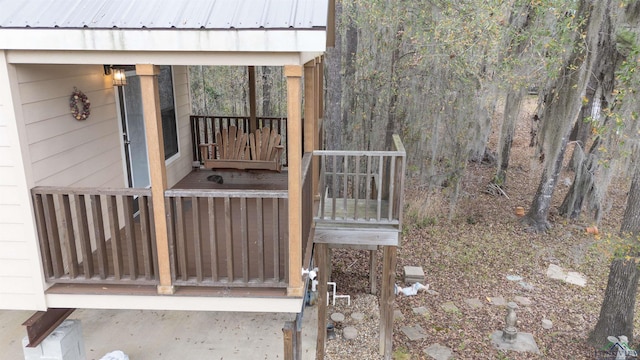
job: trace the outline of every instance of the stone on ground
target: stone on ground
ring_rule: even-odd
[[[394,309],[393,318],[395,320],[404,320],[404,316],[401,311],[400,309]]]
[[[330,319],[335,323],[340,323],[344,322],[345,317],[344,314],[340,313],[332,313]]]
[[[547,277],[583,287],[586,286],[587,279],[584,275],[578,272],[572,272],[574,271],[567,272],[561,267],[554,264],[550,264],[548,268],[546,273]]]
[[[424,330],[422,329],[420,325],[415,325],[417,326],[406,326],[401,328],[401,331],[408,337],[410,341],[420,340],[426,338],[426,334]]]
[[[568,272],[565,281],[568,283],[576,285],[583,287],[587,286],[586,285],[587,280],[585,276],[580,273],[576,272]]]
[[[518,332],[515,341],[511,342],[505,342],[502,338],[503,331],[498,330],[491,334],[491,341],[494,346],[498,349],[504,351],[531,352],[530,353],[540,354],[539,349],[534,339],[532,334],[528,333]]]
[[[464,300],[464,301],[470,308],[474,309],[478,309],[483,307],[483,302],[480,300],[476,298],[469,298]]]
[[[441,345],[437,343],[430,346],[424,350],[424,353],[430,357],[436,360],[448,360],[453,358],[452,350],[445,346]]]
[[[446,302],[441,305],[441,307],[445,312],[450,313],[459,313],[460,311],[456,305],[452,302]]]
[[[359,322],[363,320],[365,316],[364,315],[363,313],[357,312],[353,312],[350,317],[357,322]],[[395,312],[394,314],[394,319],[395,317]]]
[[[429,310],[425,307],[417,307],[412,309],[414,314],[419,315],[421,315],[428,318],[430,315]]]
[[[541,323],[542,327],[547,330],[552,328],[553,326],[553,325],[552,321],[547,319],[543,319]]]
[[[550,264],[548,268],[546,273],[547,277],[553,279],[565,281],[567,275],[562,267],[559,266],[554,264]]]
[[[515,302],[522,306],[528,306],[532,304],[532,302],[529,298],[521,296],[515,296],[514,299]]]
[[[492,305],[499,306],[506,306],[507,303],[503,297],[490,297],[490,301]]]
[[[411,266],[404,266],[404,279],[405,283],[413,283],[418,282],[423,283],[425,278],[424,272],[422,268],[423,267]]]
[[[343,330],[343,335],[344,339],[348,340],[352,340],[356,338],[357,336],[357,330],[353,327],[345,327]]]

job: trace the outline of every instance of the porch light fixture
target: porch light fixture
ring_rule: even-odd
[[[125,71],[124,69],[114,68],[113,66],[109,65],[104,65],[104,71],[105,75],[113,75],[113,86],[123,86],[127,84],[126,75],[125,76]]]

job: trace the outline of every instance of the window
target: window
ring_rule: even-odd
[[[165,160],[170,158],[178,153],[178,138],[176,122],[176,116],[171,66],[160,66],[160,72],[158,77],[160,104],[164,142]]]

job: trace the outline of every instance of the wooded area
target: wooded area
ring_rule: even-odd
[[[447,0],[418,1],[357,0],[336,2],[336,46],[327,51],[325,81],[325,148],[330,149],[390,149],[392,133],[399,133],[407,149],[408,175],[416,186],[446,194],[449,199],[449,217],[455,214],[463,177],[470,162],[488,162],[495,165],[495,176],[486,189],[497,197],[509,195],[509,158],[519,109],[528,93],[538,95],[538,107],[530,122],[530,146],[536,148],[531,164],[542,168],[537,190],[521,223],[532,232],[548,231],[551,200],[559,181],[558,174],[567,163],[575,176],[560,209],[560,214],[570,219],[587,218],[597,224],[603,216],[607,190],[614,176],[633,178],[619,238],[632,245],[612,262],[609,283],[593,343],[601,343],[604,334],[633,335],[633,312],[638,279],[637,263],[640,205],[638,127],[640,76],[640,0],[513,0],[509,1]],[[195,114],[247,115],[247,68],[192,67],[190,71]],[[281,68],[257,67],[258,115],[283,117],[286,112],[284,81]],[[488,146],[492,129],[499,132],[499,144],[495,149]]]

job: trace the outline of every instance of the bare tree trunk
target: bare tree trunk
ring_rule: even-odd
[[[515,132],[515,127],[518,117],[523,99],[526,92],[525,88],[521,87],[520,89],[513,89],[507,94],[503,122],[501,128],[500,148],[498,154],[498,170],[493,182],[495,184],[502,187],[506,184],[511,149]]]
[[[522,218],[522,222],[529,226],[530,230],[538,232],[546,231],[550,226],[548,216],[552,197],[555,190],[571,129],[576,120],[582,105],[582,98],[593,67],[593,63],[599,50],[597,46],[602,20],[611,0],[581,0],[579,5],[577,19],[586,18],[580,28],[576,30],[575,46],[560,75],[555,82],[552,91],[548,96],[547,103],[543,113],[543,126],[542,133],[545,151],[543,154],[546,158],[545,165],[540,182],[528,213]],[[577,46],[581,40],[579,34],[586,30],[587,37],[587,47]]]
[[[355,23],[357,4],[352,4],[349,8],[352,13],[346,15],[342,18],[347,22],[346,27],[344,56],[345,60],[344,65],[344,75],[342,78],[343,91],[342,108],[342,130],[345,143],[354,145],[361,149],[360,144],[352,144],[352,141],[358,138],[352,135],[352,125],[355,119],[353,115],[355,111],[355,90],[356,57],[358,46],[358,30]]]
[[[597,153],[602,139],[596,139],[585,157],[585,153],[578,144],[574,150],[573,156],[580,165],[575,170],[575,175],[574,180],[569,189],[559,209],[560,215],[575,219],[579,218],[586,195],[593,190],[594,184],[594,174],[598,166],[597,162],[599,157]]]
[[[263,66],[261,70],[262,70],[262,113],[259,115],[266,116],[276,116],[271,108],[271,88],[273,83],[271,79],[271,68],[268,66]]]
[[[335,12],[336,21],[335,42],[335,47],[327,49],[325,60],[326,60],[326,72],[327,94],[325,128],[326,144],[328,149],[342,149],[341,119],[342,97],[342,81],[341,77],[342,67],[342,37],[340,27],[342,12],[342,1],[336,1]]]
[[[611,13],[612,9],[605,9],[605,14],[600,31],[597,54],[594,64],[594,69],[589,78],[589,84],[586,92],[587,104],[583,105],[570,139],[577,142],[570,165],[575,172],[574,181],[559,210],[561,215],[567,216],[572,219],[576,219],[580,216],[586,197],[592,203],[592,207],[596,208],[595,219],[599,219],[600,200],[595,195],[594,188],[599,186],[603,187],[607,184],[598,184],[595,180],[595,174],[599,172],[601,155],[600,148],[603,139],[599,138],[595,140],[586,157],[582,150],[591,132],[592,122],[585,122],[584,118],[591,117],[593,122],[600,126],[608,122],[607,118],[601,122],[600,117],[601,109],[606,109],[615,104],[612,100],[615,84],[615,72],[623,56],[616,50],[615,25]]]
[[[397,27],[395,35],[395,40],[392,52],[390,67],[391,74],[390,75],[390,97],[388,109],[388,117],[386,127],[384,147],[389,151],[392,147],[392,137],[396,129],[396,123],[399,119],[397,115],[397,108],[399,88],[399,78],[398,63],[400,56],[404,31],[404,24],[400,23]]]
[[[629,260],[623,259],[616,259],[611,263],[607,286],[598,321],[589,338],[590,342],[597,347],[601,347],[607,344],[606,336],[613,336],[626,335],[631,342],[633,338],[633,323],[636,297],[640,272],[635,258]],[[636,167],[634,173],[621,228],[620,235],[637,243],[640,232],[640,167]]]
[[[522,84],[516,84],[511,86],[506,99],[503,120],[500,132],[500,140],[498,154],[498,166],[496,174],[492,182],[499,187],[503,187],[506,183],[511,149],[515,132],[515,126],[517,122],[521,106],[526,90]],[[527,0],[526,2],[516,3],[509,19],[509,26],[512,30],[506,38],[504,42],[507,50],[505,58],[514,61],[520,58],[525,48],[525,42],[518,37],[532,24],[533,8]],[[520,72],[527,71],[520,68]]]

